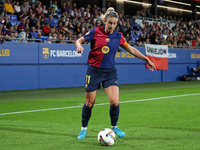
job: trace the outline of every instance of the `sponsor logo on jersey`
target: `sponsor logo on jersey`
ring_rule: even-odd
[[[102,46],[102,52],[105,54],[107,54],[109,51],[110,50],[108,46],[104,46],[103,48]]]
[[[49,48],[43,48],[43,52],[42,55],[43,53],[43,58],[45,58],[45,59],[49,58]]]

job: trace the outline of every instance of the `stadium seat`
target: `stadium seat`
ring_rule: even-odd
[[[11,20],[14,21],[18,21],[17,16],[18,15],[12,15]]]
[[[13,15],[9,14],[8,15],[9,19],[8,17],[9,22],[11,20],[11,16]]]
[[[59,20],[55,18],[52,19],[54,23],[58,25]]]
[[[16,21],[16,23],[18,26],[21,22],[22,21]]]
[[[58,14],[56,15],[60,18],[62,15],[63,14]]]
[[[41,36],[42,40],[46,40],[50,37],[47,36]]]
[[[9,15],[9,21],[18,21],[17,15],[10,15],[9,13],[8,17]]]

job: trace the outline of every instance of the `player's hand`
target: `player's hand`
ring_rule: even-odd
[[[82,46],[78,46],[76,50],[78,54],[79,53],[83,53],[84,48]]]
[[[157,71],[156,70],[155,64],[148,59],[146,60],[148,61],[146,61],[149,66],[151,71],[155,71],[153,70]]]

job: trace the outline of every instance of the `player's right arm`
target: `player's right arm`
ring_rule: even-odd
[[[83,53],[84,48],[82,47],[82,43],[84,43],[86,41],[90,42],[94,37],[95,28],[93,28],[93,29],[89,31],[75,42],[76,47],[77,47],[76,51],[78,52],[76,53]]]
[[[83,53],[84,47],[83,49],[82,43],[84,43],[86,41],[84,37],[82,37],[78,39],[75,43],[76,47],[77,47],[76,51],[78,52],[76,53]]]

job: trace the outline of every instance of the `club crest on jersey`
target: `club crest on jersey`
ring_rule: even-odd
[[[42,51],[43,57],[44,58],[46,59],[49,58],[49,48],[43,48],[43,53]]]
[[[108,38],[106,38],[105,41],[108,42],[111,40]]]
[[[108,46],[104,46],[103,48],[102,46],[102,52],[105,54],[107,54],[109,51],[110,50]]]

